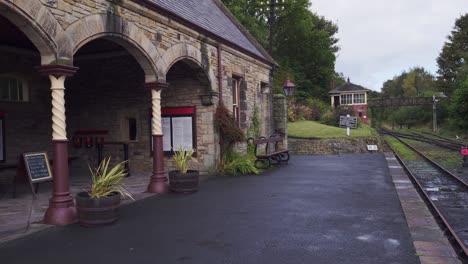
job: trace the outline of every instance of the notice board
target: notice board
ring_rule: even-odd
[[[29,153],[24,153],[23,155],[24,165],[26,169],[31,184],[45,181],[52,180],[52,173],[50,167],[49,160],[46,152],[33,152]]]

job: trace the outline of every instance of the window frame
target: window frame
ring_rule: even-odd
[[[234,75],[232,77],[232,84],[231,82],[232,88],[232,113],[238,127],[240,127],[240,86],[242,81],[242,77]]]
[[[8,73],[6,74],[1,74],[0,77],[0,85],[2,85],[3,81],[4,80],[8,81],[15,80],[17,85],[16,85],[17,93],[16,91],[18,99],[12,99],[12,89],[10,81],[7,88],[8,90],[8,99],[2,99],[0,96],[0,102],[26,103],[30,102],[30,93],[28,81],[20,75],[13,73]],[[0,87],[0,93],[2,92],[3,88],[4,87]],[[18,98],[22,97],[21,100]]]

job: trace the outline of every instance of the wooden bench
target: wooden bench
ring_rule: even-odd
[[[280,150],[277,143],[282,142],[281,136],[277,135],[273,135],[267,138],[263,136],[257,139],[251,138],[248,139],[247,142],[249,144],[253,143],[255,147],[254,152],[256,159],[255,163],[255,167],[259,168],[266,167],[270,167],[273,161],[278,165],[282,163],[287,163],[290,157],[289,154],[289,150],[285,149],[286,150]]]

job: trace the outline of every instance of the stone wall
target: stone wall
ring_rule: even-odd
[[[6,162],[11,163],[16,163],[20,154],[25,152],[48,151],[51,155],[51,99],[49,85],[49,81],[38,74],[32,65],[38,65],[40,59],[39,56],[18,56],[9,52],[0,51],[0,76],[9,76],[23,79],[29,92],[29,100],[25,102],[16,102],[0,101],[0,112],[5,113],[5,134],[6,156]]]
[[[367,145],[377,145],[380,153],[383,145],[381,141],[378,137],[347,138],[341,139],[302,139],[289,137],[288,144],[292,154],[301,155],[316,155],[333,154],[356,153],[368,153]]]
[[[162,106],[196,105],[197,121],[197,147],[200,153],[198,159],[202,170],[214,163],[219,152],[218,137],[212,123],[213,115],[217,102],[212,106],[202,106],[198,94],[209,90],[218,92],[218,41],[164,15],[129,0],[115,1],[73,1],[69,0],[49,1],[0,0],[0,15],[15,21],[39,50],[34,60],[21,53],[2,61],[7,61],[0,70],[0,74],[11,71],[16,67],[9,62],[22,63],[21,70],[14,70],[25,74],[31,81],[31,103],[2,103],[0,110],[6,113],[7,131],[7,154],[8,160],[25,150],[50,150],[51,125],[49,80],[36,74],[34,67],[44,64],[67,64],[81,67],[76,76],[66,80],[67,137],[71,140],[77,129],[100,129],[110,131],[105,140],[125,140],[125,133],[122,120],[130,117],[137,119],[138,139],[130,143],[131,159],[135,169],[149,170],[152,166],[149,148],[150,132],[149,122],[150,94],[142,89],[144,82],[171,79],[166,75],[177,61],[188,60],[201,69],[206,79],[203,83],[193,84],[193,80],[177,79],[173,84],[180,93],[162,92]],[[226,45],[221,45],[223,100],[228,109],[232,109],[231,76],[240,76],[246,83],[245,102],[241,107],[244,130],[250,125],[253,111],[257,106],[261,115],[263,135],[273,134],[270,110],[272,106],[271,94],[264,87],[269,86],[271,65],[245,54]],[[74,54],[89,43],[103,37],[124,47],[130,57],[126,63],[110,63],[102,69],[99,59],[100,54],[86,54],[94,60],[85,61],[75,60]],[[85,161],[96,162],[96,149],[77,149],[70,147],[70,155],[82,156]],[[117,157],[121,157],[121,151],[117,149],[108,153]],[[110,53],[104,49],[102,53]]]

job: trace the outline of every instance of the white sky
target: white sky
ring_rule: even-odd
[[[415,66],[421,66],[435,75],[437,70],[436,60],[447,37],[453,28],[456,19],[468,11],[468,0],[312,0],[312,11],[337,24],[339,28],[338,34],[340,50],[337,57],[336,66],[336,71],[350,77],[351,82],[358,84],[370,89],[380,91],[383,82]]]

